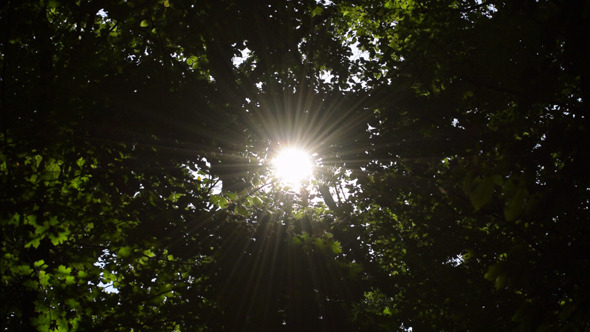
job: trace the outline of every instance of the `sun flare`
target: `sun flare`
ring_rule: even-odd
[[[273,160],[273,174],[283,184],[296,187],[312,176],[313,166],[309,153],[301,149],[293,147],[285,148],[280,151]]]

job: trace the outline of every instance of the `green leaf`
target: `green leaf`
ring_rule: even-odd
[[[174,203],[178,202],[178,199],[182,197],[184,195],[181,193],[174,193],[170,195],[167,200]]]
[[[36,171],[39,167],[43,158],[43,157],[39,155],[36,155],[32,158],[34,158],[33,167],[34,170]]]
[[[62,230],[64,231],[57,232],[57,234],[49,232],[48,237],[51,241],[53,245],[59,245],[63,243],[67,240],[67,238],[70,233],[70,231],[68,230]]]
[[[466,261],[472,258],[473,256],[473,251],[468,249],[460,256]]]
[[[25,243],[24,247],[27,248],[31,247],[38,248],[40,244],[40,242],[44,237],[45,236],[40,236],[33,239],[26,243]]]
[[[485,178],[480,180],[475,189],[470,195],[470,200],[476,211],[477,211],[487,204],[491,199],[493,195],[494,189],[494,182],[489,178]]]
[[[236,206],[236,212],[240,215],[246,217],[250,214],[249,213],[248,210],[244,207],[240,205]]]
[[[261,199],[259,197],[255,196],[253,198],[252,196],[252,201],[255,206],[259,208],[263,208],[263,203]]]
[[[323,248],[324,246],[324,240],[321,238],[316,238],[314,242],[315,245],[319,248]]]
[[[501,289],[505,287],[507,283],[507,275],[505,274],[501,274],[497,276],[494,282],[495,287],[497,290]]]
[[[48,274],[44,271],[40,271],[38,274],[39,280],[39,284],[43,286],[44,287],[48,286],[49,283],[50,275]]]
[[[140,27],[148,27],[149,25],[149,21],[147,20],[142,20],[140,24]]]
[[[198,58],[198,57],[193,55],[189,57],[188,57],[186,61],[189,66],[191,66],[195,63],[197,62]]]
[[[38,175],[36,174],[32,174],[29,179],[29,183],[30,182],[34,184],[37,183]]]
[[[236,193],[228,192],[224,194],[226,195],[226,196],[230,201],[234,201],[234,202],[238,200],[238,195]]]
[[[56,8],[60,5],[59,2],[60,1],[54,0],[49,0],[47,3],[47,7],[50,8]]]
[[[331,243],[331,249],[334,254],[338,254],[342,253],[342,250],[340,242],[336,241],[335,241]]]
[[[32,273],[33,271],[33,269],[28,265],[22,264],[24,265],[19,265],[12,267],[12,273],[15,275],[28,275]]]
[[[42,331],[50,331],[50,327],[51,319],[50,319],[48,314],[44,313],[40,313],[37,317],[32,318],[32,321],[33,325],[37,327],[37,330]]]
[[[65,284],[68,285],[72,285],[76,283],[75,281],[75,277],[73,276],[67,276],[65,279]]]
[[[311,16],[314,17],[322,14],[323,10],[323,8],[319,6],[315,7],[311,12]]]
[[[43,223],[44,224],[36,227],[35,228],[35,235],[41,235],[46,236],[42,234],[45,234],[49,228],[50,227],[48,222],[47,221]]]
[[[525,207],[525,202],[528,196],[528,191],[523,185],[517,189],[516,193],[507,199],[504,210],[504,215],[507,221],[514,221],[520,216],[523,211]]]
[[[224,196],[220,195],[212,195],[210,199],[212,203],[222,209],[226,207],[228,203],[227,199]]]
[[[74,299],[66,299],[65,301],[66,305],[67,305],[71,308],[77,309],[80,305],[80,302]]]
[[[24,223],[29,225],[38,226],[37,221],[36,223],[37,219],[36,215],[27,215]]]
[[[70,182],[70,186],[74,189],[79,189],[81,184],[83,184],[83,182],[81,178],[75,178]]]
[[[23,282],[23,286],[25,286],[27,288],[33,289],[37,289],[39,285],[40,284],[36,281],[32,279],[28,279]]]
[[[47,181],[54,181],[58,179],[61,171],[61,166],[60,168],[59,162],[52,158],[50,158],[46,166],[44,174],[43,179]]]
[[[123,246],[125,247],[122,247],[118,250],[117,255],[119,257],[128,257],[132,252],[132,247],[128,246]]]
[[[489,281],[493,281],[496,283],[497,278],[501,275],[505,274],[505,269],[503,264],[501,263],[497,263],[490,265],[487,272],[485,273],[484,278]],[[498,281],[499,285],[502,281]]]
[[[71,271],[71,268],[63,265],[59,265],[57,269],[56,270],[56,274],[65,275],[70,275]]]
[[[59,221],[57,217],[56,216],[52,216],[51,219],[50,217],[47,223],[51,226],[55,226],[59,224]]]

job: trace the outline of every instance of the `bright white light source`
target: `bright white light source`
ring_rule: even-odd
[[[284,184],[296,187],[298,186],[304,181],[311,177],[313,169],[313,165],[308,153],[301,149],[291,147],[281,150],[273,160],[273,173],[276,178]]]

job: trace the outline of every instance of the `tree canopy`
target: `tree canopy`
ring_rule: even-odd
[[[0,6],[1,125],[0,140],[1,330],[55,331],[409,331],[588,331],[590,327],[590,131],[590,3],[583,0],[445,0],[243,1],[137,0],[39,1],[4,1]],[[314,153],[314,177],[298,188],[273,180],[271,161],[284,146],[295,146]]]

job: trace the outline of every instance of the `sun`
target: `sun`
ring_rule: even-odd
[[[288,147],[279,151],[276,156],[272,161],[273,169],[273,174],[282,184],[294,187],[298,187],[305,181],[312,177],[313,170],[313,166],[310,155],[309,153],[302,149],[294,147]]]

